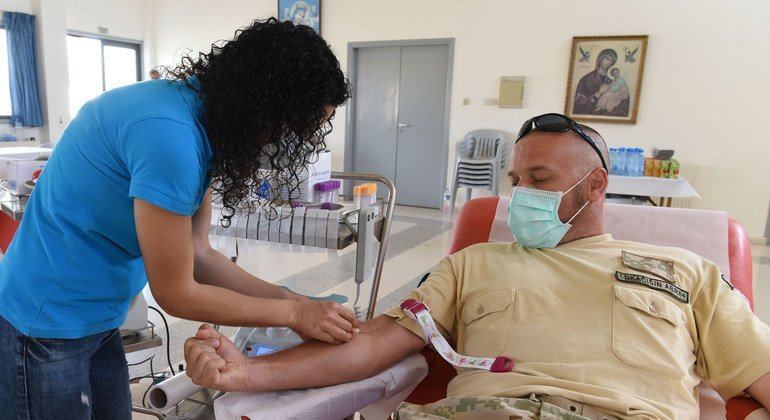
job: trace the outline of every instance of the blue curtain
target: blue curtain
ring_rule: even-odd
[[[36,57],[35,36],[35,17],[24,13],[4,12],[3,19],[6,32],[9,68],[9,75],[11,103],[12,107],[11,124],[14,125],[20,120],[24,126],[38,127],[43,125],[38,91]]]

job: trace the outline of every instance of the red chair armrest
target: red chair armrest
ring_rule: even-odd
[[[422,405],[432,403],[445,398],[448,384],[450,380],[456,376],[457,372],[452,365],[447,362],[437,353],[426,346],[421,352],[428,365],[428,375],[418,385],[406,399],[407,402]]]
[[[726,420],[743,420],[754,411],[765,408],[761,404],[752,398],[746,398],[736,397],[727,401],[726,406]]]
[[[752,310],[754,310],[753,289],[753,271],[751,250],[749,238],[743,226],[738,222],[732,219],[728,219],[728,244],[730,275],[730,282],[744,294],[749,301]]]
[[[474,244],[481,243],[485,243],[489,241],[490,232],[500,197],[494,197],[489,197],[477,198],[469,201],[464,204],[455,222],[455,227],[453,231],[448,253],[452,254]]]
[[[8,247],[10,244],[19,226],[20,221],[13,221],[10,217],[3,213],[0,213],[0,249],[3,253],[7,252]]]

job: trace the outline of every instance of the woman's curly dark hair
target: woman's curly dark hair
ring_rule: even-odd
[[[268,201],[271,206],[278,200],[296,200],[299,196],[298,186],[306,175],[304,169],[325,146],[324,138],[332,130],[331,117],[327,121],[325,106],[330,105],[336,107],[345,103],[350,98],[350,87],[340,68],[339,62],[326,42],[310,27],[270,18],[238,30],[231,41],[213,44],[209,53],[199,53],[197,57],[185,56],[178,67],[167,70],[171,78],[185,81],[191,87],[190,76],[196,75],[200,82],[199,94],[204,105],[202,119],[212,152],[209,168],[213,191],[221,197],[226,224],[239,207],[247,206],[263,182],[269,181],[273,190],[282,189],[285,195],[279,198],[276,193]]]

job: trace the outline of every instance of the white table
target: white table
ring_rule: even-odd
[[[30,147],[18,146],[20,147],[0,147],[0,158],[4,159],[19,160],[32,160],[40,158],[47,158],[51,153],[51,149],[46,148]]]
[[[670,206],[671,198],[678,197],[694,197],[701,198],[698,194],[685,178],[676,179],[647,177],[632,177],[613,175],[609,175],[609,182],[607,190],[607,194],[615,194],[628,196],[647,197],[660,197],[660,205],[662,205],[665,197],[667,206]]]

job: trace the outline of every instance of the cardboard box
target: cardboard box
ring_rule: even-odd
[[[331,150],[326,150],[318,155],[318,161],[308,166],[308,176],[306,184],[303,189],[306,202],[317,202],[314,187],[316,183],[327,181],[331,179]]]
[[[300,169],[295,178],[289,175],[284,176],[293,185],[285,185],[278,189],[275,185],[271,185],[271,190],[276,191],[281,200],[288,202],[290,198],[304,203],[316,202],[315,192],[314,187],[316,183],[331,180],[331,153],[328,149],[318,154],[316,161],[315,159],[304,168]],[[291,195],[290,197],[290,191],[297,188]],[[298,186],[296,183],[297,179],[299,182]]]

